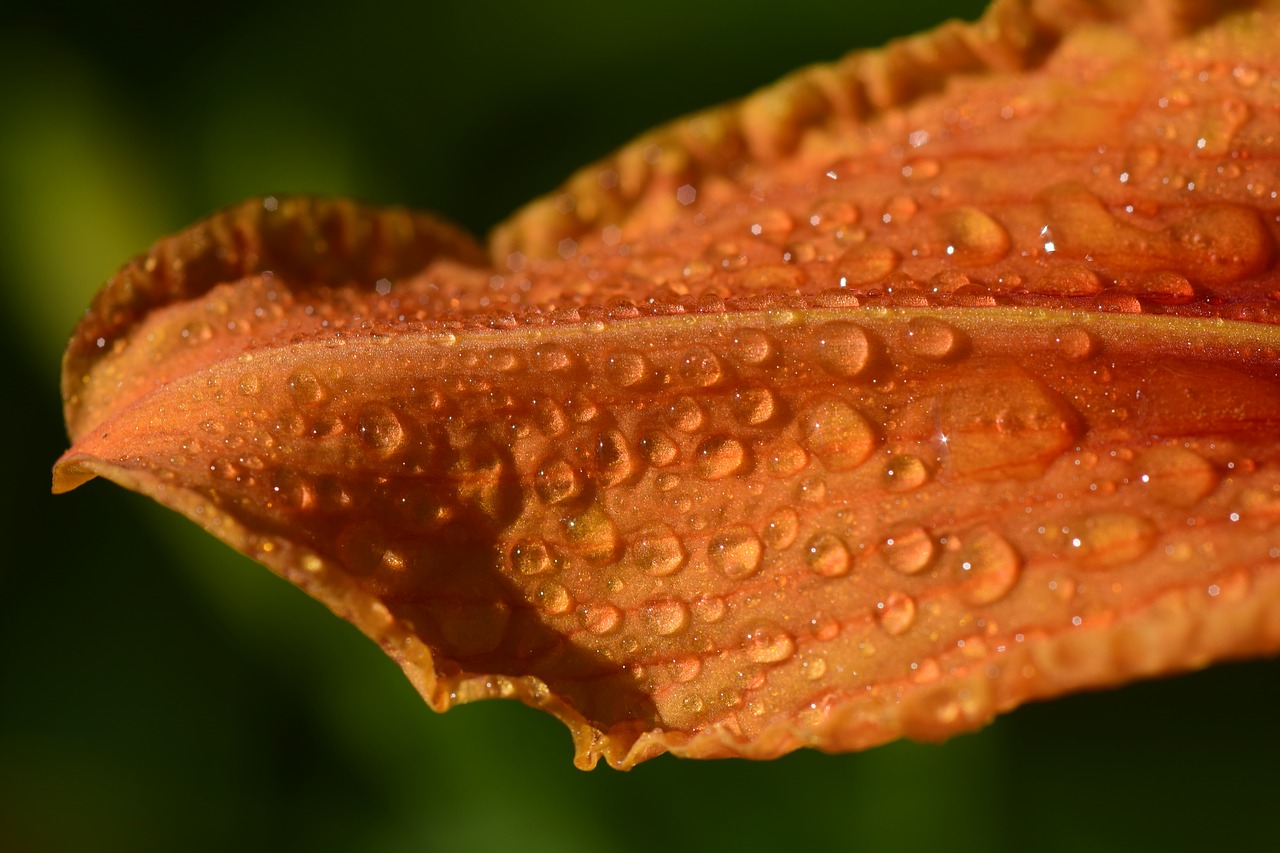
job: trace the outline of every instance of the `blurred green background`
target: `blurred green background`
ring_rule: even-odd
[[[526,199],[551,189],[569,172],[655,123],[747,92],[796,67],[923,28],[952,15],[975,17],[981,4],[649,0],[643,4],[476,2],[451,5],[227,0],[186,10],[141,0],[91,7],[55,0],[0,11],[0,354],[11,396],[3,423],[0,584],[0,850],[447,850],[854,849],[1101,850],[1227,848],[1275,840],[1272,815],[1280,785],[1280,663],[1270,661],[1222,666],[1196,675],[1020,709],[984,731],[937,747],[902,743],[855,755],[796,754],[773,763],[652,761],[629,774],[575,771],[568,736],[554,720],[512,703],[483,703],[435,716],[374,646],[295,589],[144,499],[102,482],[55,500],[49,494],[49,467],[66,446],[57,391],[60,350],[93,291],[119,264],[158,237],[239,198],[275,192],[337,193],[437,210],[481,234]]]

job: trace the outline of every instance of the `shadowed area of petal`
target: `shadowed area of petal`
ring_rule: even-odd
[[[805,746],[831,751],[865,748],[898,737],[947,738],[1028,700],[1280,650],[1280,330],[1276,322],[1274,164],[1273,13],[1246,10],[1217,20],[1208,5],[1104,5],[1002,2],[976,25],[956,25],[801,73],[745,101],[653,132],[499,227],[484,250],[429,216],[296,198],[245,204],[168,240],[113,278],[76,334],[63,369],[72,447],[54,469],[55,492],[100,475],[155,498],[295,583],[382,645],[434,709],[483,698],[514,698],[556,714],[573,732],[579,766],[629,766],[658,754],[768,758]]]

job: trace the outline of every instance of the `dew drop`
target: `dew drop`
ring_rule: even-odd
[[[288,380],[288,387],[293,400],[300,405],[311,405],[323,402],[329,397],[328,389],[311,369],[303,367],[293,371]]]
[[[891,636],[899,636],[909,630],[915,620],[916,614],[916,602],[911,596],[899,591],[894,591],[885,597],[884,601],[877,605],[876,617],[882,629]]]
[[[963,537],[961,547],[958,553],[958,563],[963,581],[964,598],[971,604],[980,605],[993,603],[1010,592],[1019,579],[1021,570],[1021,559],[1018,553],[1006,539],[992,529],[984,527],[973,531]]]
[[[605,366],[606,374],[610,382],[624,388],[633,386],[641,382],[649,375],[651,368],[646,358],[637,351],[625,350],[616,350],[609,354]]]
[[[808,463],[808,455],[804,449],[794,442],[787,440],[782,440],[772,446],[766,457],[766,467],[770,475],[776,478],[783,479],[793,476],[805,468]]]
[[[746,627],[742,635],[745,653],[751,661],[764,664],[780,663],[792,657],[796,649],[795,642],[792,636],[780,627],[770,622],[756,622]]]
[[[745,328],[737,331],[732,342],[732,352],[735,357],[742,362],[749,365],[758,365],[764,362],[772,356],[775,350],[775,342],[766,332],[753,328]]]
[[[886,539],[884,547],[884,557],[892,569],[905,574],[915,574],[927,568],[933,560],[937,552],[937,546],[933,537],[922,527],[916,526]]]
[[[831,277],[842,287],[853,287],[874,283],[887,277],[898,267],[899,255],[889,246],[873,242],[856,243],[847,250],[836,263]]]
[[[1074,325],[1060,327],[1056,333],[1055,341],[1065,357],[1074,361],[1083,361],[1095,355],[1098,350],[1098,342],[1094,335],[1082,326]]]
[[[694,680],[701,674],[703,666],[701,659],[695,655],[684,655],[673,659],[671,667],[673,676],[678,683],[687,683]]]
[[[604,635],[615,631],[622,623],[623,615],[620,609],[610,603],[597,603],[584,606],[580,611],[583,627],[589,632],[596,635]]]
[[[1071,527],[1071,531],[1076,534],[1072,541],[1071,556],[1079,558],[1079,567],[1086,570],[1095,569],[1103,570],[1133,562],[1149,551],[1156,542],[1157,531],[1148,519],[1128,512],[1112,511],[1098,513],[1086,518],[1083,524]]]
[[[747,451],[740,440],[727,436],[713,436],[701,442],[696,451],[697,462],[699,474],[704,478],[710,480],[720,479],[738,472],[743,469],[747,461]]]
[[[799,517],[797,512],[789,507],[782,507],[769,514],[765,519],[761,537],[765,545],[776,550],[782,550],[791,546],[797,537],[799,528]]]
[[[677,460],[679,453],[678,445],[667,434],[655,431],[647,434],[639,440],[639,451],[642,458],[650,465],[656,467],[664,467],[672,464]]]
[[[687,383],[699,388],[705,388],[716,384],[722,377],[722,368],[718,358],[711,350],[703,346],[696,346],[685,352],[680,367],[680,374]]]
[[[810,656],[801,661],[801,669],[805,678],[810,681],[816,681],[824,677],[827,671],[827,663],[824,657],[818,656]]]
[[[543,462],[538,469],[535,476],[535,490],[538,496],[544,503],[551,504],[561,503],[570,500],[580,494],[583,485],[582,480],[575,468],[562,457],[554,457]]]
[[[809,566],[816,573],[824,577],[839,577],[848,573],[851,565],[851,555],[844,541],[839,537],[831,533],[820,533],[809,540],[805,547],[805,555]]]
[[[681,632],[688,625],[689,617],[689,611],[685,602],[672,598],[651,602],[645,607],[644,614],[645,620],[650,629],[660,636],[671,636]]]
[[[999,222],[984,212],[972,207],[959,207],[940,216],[939,223],[942,227],[944,244],[947,248],[948,256],[958,263],[979,266],[996,263],[1007,255],[1011,246],[1009,234]]]
[[[713,624],[722,620],[727,610],[726,603],[722,597],[714,595],[702,595],[694,603],[694,612],[697,618],[704,622]]]
[[[670,575],[679,570],[685,562],[687,555],[680,539],[670,527],[664,524],[659,524],[640,533],[631,547],[631,555],[636,565],[648,574],[661,577]]]
[[[1196,451],[1182,447],[1159,447],[1146,450],[1140,455],[1135,463],[1138,479],[1148,498],[1176,507],[1192,507],[1208,496],[1218,485],[1219,477],[1213,465]]]
[[[708,544],[708,558],[712,567],[731,579],[740,580],[755,574],[760,567],[762,555],[762,545],[760,540],[750,528],[736,526],[713,537]]]
[[[589,559],[603,562],[614,558],[618,545],[618,534],[615,525],[606,513],[598,507],[593,506],[581,513],[564,519],[562,524],[567,543],[574,549]]]
[[[805,441],[808,447],[822,462],[828,470],[837,471],[849,470],[861,464],[871,454],[874,443],[874,435],[869,422],[851,406],[838,398],[827,396],[811,401],[802,413],[801,422]]]
[[[391,454],[401,447],[405,440],[405,430],[396,413],[387,405],[380,403],[369,403],[362,409],[359,424],[359,431],[361,438],[367,446],[384,457]]]
[[[1099,295],[1103,288],[1101,280],[1094,271],[1080,264],[1068,263],[1054,264],[1042,275],[1030,278],[1024,286],[1031,293],[1061,297],[1079,297]]]
[[[890,457],[884,471],[884,481],[887,488],[896,492],[907,492],[918,488],[928,481],[930,474],[928,467],[921,459],[915,456],[903,454]]]
[[[240,376],[238,383],[239,390],[242,395],[251,396],[258,394],[261,389],[261,379],[257,374],[251,373],[246,373]]]
[[[621,431],[614,429],[604,430],[598,437],[596,452],[597,464],[602,483],[606,486],[616,485],[631,476],[634,471],[635,463],[631,449]]]
[[[705,416],[700,406],[692,397],[682,396],[673,401],[667,411],[667,419],[671,425],[682,432],[695,433],[701,429],[705,421]]]
[[[815,345],[817,358],[822,367],[830,373],[843,378],[853,378],[864,372],[870,362],[873,350],[870,338],[860,326],[847,321],[831,321],[818,328]]]
[[[537,605],[549,614],[558,615],[566,612],[572,608],[572,600],[568,591],[563,585],[553,582],[546,582],[538,586],[535,592],[535,601]]]
[[[512,567],[519,573],[528,576],[535,576],[549,573],[553,571],[555,567],[547,548],[542,542],[525,540],[515,544],[510,553]]]
[[[909,321],[907,328],[907,345],[912,352],[920,357],[935,361],[945,361],[961,356],[967,347],[966,337],[958,330],[949,324],[935,318],[925,317],[917,317]]]
[[[770,420],[777,407],[776,395],[770,389],[762,387],[749,387],[735,391],[730,402],[734,417],[745,426],[757,426]]]

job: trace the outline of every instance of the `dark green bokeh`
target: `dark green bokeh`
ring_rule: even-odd
[[[0,350],[12,393],[5,415],[0,573],[0,850],[292,849],[323,850],[978,849],[1113,850],[1243,846],[1269,840],[1280,742],[1272,731],[1280,689],[1276,661],[1223,666],[1198,675],[1028,707],[942,747],[899,743],[860,755],[797,754],[773,763],[652,761],[629,774],[573,770],[569,739],[558,722],[510,703],[485,703],[434,716],[375,646],[291,587],[150,502],[103,482],[58,499],[48,496],[49,467],[65,446],[57,396],[58,354],[98,282],[154,238],[241,197],[276,192],[338,193],[438,210],[480,234],[515,207],[650,125],[749,91],[796,67],[979,10],[976,3],[863,4],[801,0],[779,5],[659,0],[610,8],[582,0],[545,7],[493,0],[440,8],[383,2],[262,4],[236,0],[175,16],[175,7],[137,0],[88,9],[67,0],[8,11],[0,23]]]

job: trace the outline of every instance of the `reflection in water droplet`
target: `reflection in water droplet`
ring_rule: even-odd
[[[719,479],[740,471],[746,464],[746,449],[740,441],[728,436],[713,436],[701,442],[696,451],[699,472],[702,477],[709,480]]]
[[[811,569],[816,573],[825,577],[837,577],[847,574],[850,568],[851,556],[847,546],[842,539],[831,533],[820,533],[809,540],[806,546],[806,559]]]
[[[743,633],[744,648],[748,658],[757,663],[779,663],[788,659],[796,652],[795,642],[791,635],[777,625],[767,622],[756,622],[748,626]]]
[[[850,378],[857,376],[865,370],[871,358],[872,344],[866,332],[858,325],[845,321],[831,321],[818,328],[815,344],[816,353],[820,364],[829,372],[839,377]]]
[[[687,555],[679,538],[668,525],[659,524],[639,534],[631,549],[632,557],[639,568],[653,576],[666,576],[674,573],[683,565]]]
[[[688,609],[684,602],[677,599],[663,599],[651,603],[646,606],[644,613],[646,622],[652,631],[661,636],[671,636],[680,632],[687,626],[689,616]]]
[[[916,612],[916,603],[912,597],[904,593],[896,591],[886,596],[884,600],[877,605],[876,615],[882,629],[891,636],[898,636],[909,630],[915,620]]]
[[[963,583],[964,596],[969,603],[977,605],[993,603],[1011,591],[1019,579],[1022,559],[1011,544],[993,529],[983,527],[962,536],[962,545],[958,553],[958,563]]]
[[[762,555],[762,546],[760,540],[749,527],[736,527],[721,533],[712,538],[708,545],[708,556],[711,566],[731,579],[738,580],[751,576],[759,569]]]
[[[922,527],[916,526],[886,539],[884,549],[885,558],[892,569],[905,574],[915,574],[927,568],[937,554],[937,547],[934,538]]]
[[[928,481],[930,474],[928,468],[920,458],[912,455],[899,455],[889,458],[884,473],[885,486],[894,492],[906,492],[918,488]]]
[[[838,398],[828,396],[819,398],[808,405],[800,418],[805,441],[808,447],[830,471],[849,470],[861,464],[872,452],[874,441],[872,428],[868,421],[851,406]]]

